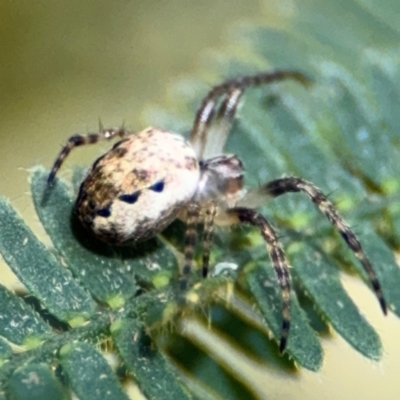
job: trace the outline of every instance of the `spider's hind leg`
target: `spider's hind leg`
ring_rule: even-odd
[[[214,226],[214,222],[217,211],[217,206],[212,202],[207,208],[205,212],[204,224],[203,239],[203,254],[202,277],[207,278],[209,271],[209,266],[210,252],[213,239]]]
[[[274,230],[268,221],[263,215],[252,209],[241,207],[229,209],[226,212],[232,223],[243,223],[252,225],[258,228],[264,239],[274,268],[276,272],[281,291],[282,299],[282,326],[279,349],[282,354],[285,350],[287,345],[290,328],[290,321],[291,299],[290,295],[291,289],[291,280],[289,270],[289,264],[287,260],[282,247]]]
[[[188,289],[190,280],[193,275],[193,264],[195,253],[196,245],[198,237],[197,226],[199,221],[200,215],[200,209],[199,205],[193,203],[188,206],[186,214],[186,226],[185,239],[184,260],[184,264],[182,269],[180,278],[179,283],[179,287],[182,292],[186,291]]]
[[[367,274],[368,278],[383,311],[386,316],[387,312],[387,306],[386,301],[383,295],[382,288],[375,271],[371,263],[367,257],[357,237],[326,196],[313,184],[300,178],[292,177],[286,177],[269,182],[256,191],[262,197],[277,197],[284,194],[292,192],[304,192],[339,232],[349,247],[353,252],[362,265]]]
[[[84,145],[93,144],[100,142],[100,141],[109,140],[117,136],[122,138],[131,133],[124,128],[117,129],[101,129],[100,133],[92,133],[85,135],[76,134],[70,137],[65,145],[60,152],[53,166],[48,178],[48,184],[52,184],[57,173],[66,158],[69,154],[73,148]]]
[[[180,290],[184,291],[188,289],[189,282],[193,275],[193,263],[196,245],[198,238],[197,225],[202,219],[204,223],[203,236],[202,277],[207,278],[209,270],[209,261],[214,229],[214,222],[217,211],[217,206],[213,201],[205,205],[204,216],[199,205],[194,203],[188,206],[186,213],[186,228],[185,237],[184,264],[181,272],[180,283]]]

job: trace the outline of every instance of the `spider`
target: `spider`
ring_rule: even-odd
[[[277,70],[225,81],[212,88],[203,100],[200,108],[197,112],[189,140],[185,140],[181,135],[151,127],[134,134],[124,128],[114,129],[101,129],[101,133],[91,133],[85,136],[77,135],[70,137],[55,162],[48,179],[48,184],[52,184],[57,172],[72,149],[76,147],[114,138],[118,136],[122,138],[113,148],[96,160],[80,187],[76,205],[77,214],[82,224],[102,240],[113,245],[122,245],[146,240],[158,234],[173,221],[178,218],[186,222],[184,264],[180,272],[179,285],[182,291],[187,290],[193,271],[194,248],[198,239],[197,226],[200,222],[204,225],[203,236],[202,277],[207,278],[209,271],[209,261],[214,225],[249,224],[259,229],[265,243],[280,285],[282,300],[282,324],[279,348],[282,354],[286,349],[290,327],[290,301],[291,281],[288,261],[275,231],[267,219],[248,204],[260,205],[268,199],[292,192],[303,192],[329,220],[338,231],[363,266],[384,313],[387,314],[387,307],[378,278],[358,239],[322,191],[313,184],[301,178],[289,176],[271,181],[254,190],[246,190],[244,184],[244,167],[238,155],[222,153],[240,101],[246,89],[288,79],[294,80],[306,86],[310,83],[307,77],[300,72],[288,70]],[[215,138],[208,137],[211,130],[216,133]]]

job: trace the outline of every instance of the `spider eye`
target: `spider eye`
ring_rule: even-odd
[[[164,181],[160,181],[149,187],[150,190],[157,192],[162,192],[164,189]]]
[[[132,194],[125,194],[118,197],[119,199],[120,200],[129,204],[134,204],[138,200],[140,193],[140,191],[138,191]]]
[[[111,214],[111,212],[110,207],[105,207],[105,208],[97,210],[96,213],[99,216],[106,218],[110,216]]]

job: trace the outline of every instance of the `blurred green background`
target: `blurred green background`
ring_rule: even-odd
[[[203,1],[199,2],[180,0],[161,1],[87,0],[51,1],[3,0],[0,4],[0,131],[1,195],[7,196],[34,230],[46,239],[31,206],[27,181],[29,168],[39,163],[50,167],[62,145],[71,134],[97,131],[99,118],[105,127],[122,125],[134,130],[145,128],[145,122],[141,112],[149,103],[167,104],[167,87],[178,77],[188,74],[195,75],[200,66],[204,67],[208,54],[224,46],[227,29],[233,23],[248,22],[283,27],[290,15],[301,9],[301,1],[269,1],[257,0]],[[373,297],[360,280],[346,276],[344,284],[381,336],[385,351],[381,363],[373,363],[354,351],[338,335],[322,339],[326,355],[324,367],[319,374],[302,370],[296,375],[284,372],[277,374],[268,369],[268,359],[263,367],[253,370],[252,374],[269,399],[349,399],[357,397],[365,399],[396,399],[398,392],[398,372],[400,368],[400,322],[391,315],[385,318],[381,315]],[[63,171],[76,164],[88,165],[107,145],[88,150],[78,150],[72,155]],[[2,262],[2,283],[13,284],[16,280]]]

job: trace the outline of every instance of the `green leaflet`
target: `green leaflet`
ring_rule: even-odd
[[[17,297],[7,289],[0,285],[0,307],[2,311],[0,317],[0,335],[10,341],[18,345],[22,345],[30,347],[34,347],[50,334],[51,330],[49,326],[42,320],[38,314],[21,299]],[[8,355],[7,346],[2,340],[2,347],[5,351],[1,354]]]
[[[377,17],[387,25],[399,33],[400,33],[399,27],[397,23],[397,16],[400,11],[399,3],[395,0],[388,0],[380,3],[379,7],[376,7],[376,3],[372,0],[358,0],[357,2],[361,5],[371,13]]]
[[[361,237],[364,248],[373,265],[379,279],[382,285],[384,295],[391,310],[400,317],[400,293],[399,289],[400,285],[400,270],[396,263],[396,261],[393,253],[378,235],[372,230],[370,225],[366,224],[365,228]],[[351,257],[351,260],[348,260],[352,254],[347,250],[345,261],[353,266],[366,281],[366,275],[361,265],[355,261],[355,257]],[[342,248],[346,246],[343,243]]]
[[[104,357],[90,345],[85,343],[66,344],[60,351],[60,358],[61,364],[67,376],[69,384],[80,400],[130,400],[124,391],[122,386]]]
[[[144,395],[150,400],[157,400],[162,398],[166,400],[181,399],[191,399],[193,398],[183,387],[176,372],[161,353],[156,349],[152,340],[145,332],[143,325],[133,320],[117,321],[112,327],[112,334],[119,352],[127,368],[134,378]]]
[[[0,367],[2,363],[2,361],[8,359],[12,354],[12,350],[11,348],[5,340],[1,339],[0,340]]]
[[[70,397],[62,386],[59,381],[54,375],[49,366],[42,364],[29,364],[17,370],[11,378],[7,390],[8,394],[12,400],[43,400],[47,399],[56,400],[68,400]]]
[[[279,340],[281,332],[282,309],[281,294],[275,272],[272,268],[267,268],[260,266],[246,273],[247,281],[250,290],[260,309],[265,319],[268,326],[272,331],[276,339]],[[299,305],[296,296],[292,293],[292,310],[291,327],[287,350],[287,354],[302,366],[308,369],[315,371],[319,370],[322,364],[323,354],[321,346],[314,332],[309,325],[305,314]]]
[[[94,312],[95,304],[87,292],[83,290],[73,278],[69,271],[60,265],[55,258],[35,236],[22,220],[5,200],[0,199],[0,229],[2,233],[0,237],[0,251],[5,261],[34,296],[44,303],[50,312],[61,320],[74,324],[79,323],[86,319]]]
[[[344,289],[340,281],[339,271],[332,266],[333,262],[329,257],[318,250],[317,243],[314,248],[309,245],[315,240],[309,238],[307,246],[300,246],[300,250],[291,255],[294,273],[299,277],[301,283],[307,294],[313,301],[318,311],[331,323],[335,330],[357,350],[364,355],[372,359],[379,360],[382,352],[382,346],[379,338],[377,334],[360,313],[357,308]]]

